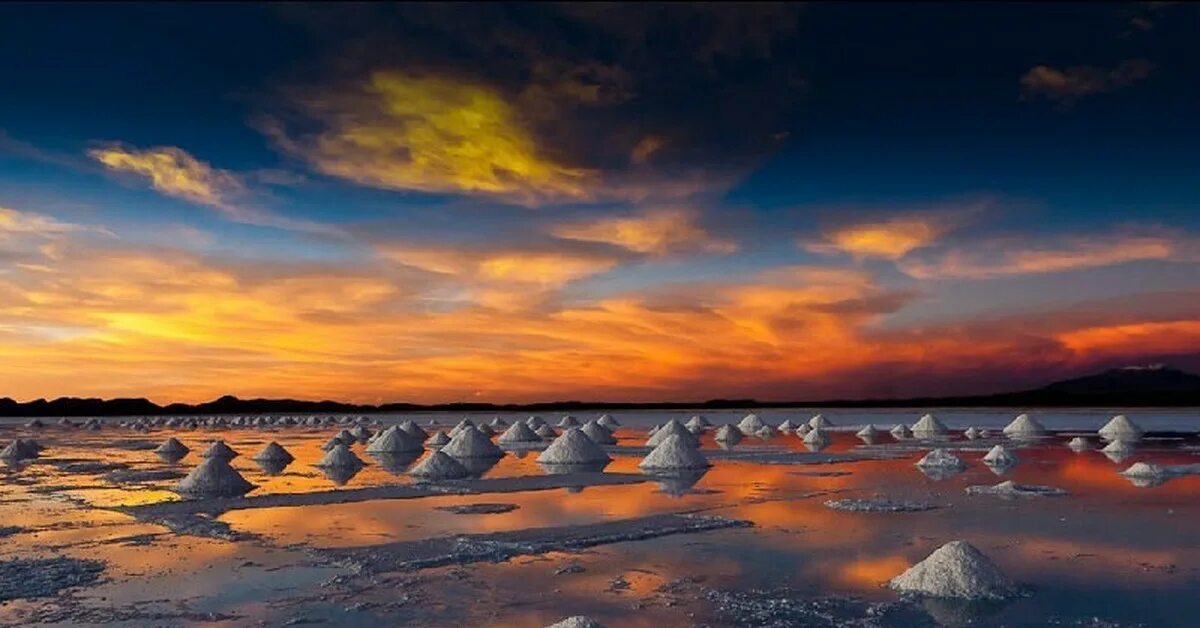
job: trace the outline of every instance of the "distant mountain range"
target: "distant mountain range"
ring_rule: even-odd
[[[791,402],[764,402],[748,399],[647,403],[566,401],[523,404],[454,403],[426,405],[403,403],[375,405],[352,404],[333,401],[309,401],[286,399],[241,399],[228,395],[209,402],[194,404],[177,403],[161,406],[143,398],[98,399],[65,397],[52,400],[41,399],[22,403],[9,398],[0,398],[0,416],[42,417],[214,414],[302,413],[365,413],[419,411],[496,411],[501,412],[530,411],[616,410],[638,408],[665,409],[731,409],[753,407],[1052,407],[1167,407],[1200,406],[1200,376],[1161,365],[1118,368],[1092,375],[1053,383],[1033,390],[977,396],[897,399],[868,399]]]

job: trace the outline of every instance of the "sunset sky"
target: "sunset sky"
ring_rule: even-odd
[[[224,394],[360,401],[704,400],[712,398],[811,399],[962,394],[1018,389],[1118,365],[1159,362],[1200,370],[1200,7],[1184,4],[699,6],[529,5],[330,6],[268,5],[0,6],[0,397],[144,396],[160,402],[205,400]]]

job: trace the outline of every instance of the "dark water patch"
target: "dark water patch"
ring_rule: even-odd
[[[105,567],[103,561],[60,557],[48,559],[20,559],[0,561],[0,601],[37,598],[53,596],[68,588],[90,584],[97,581]]]
[[[502,514],[516,510],[520,507],[516,504],[506,503],[479,503],[475,504],[440,506],[434,509],[454,514],[467,515]]]

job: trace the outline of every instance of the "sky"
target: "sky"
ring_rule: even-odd
[[[0,4],[0,301],[0,395],[22,400],[70,395],[196,402],[224,395],[386,402],[885,398],[1009,391],[1122,365],[1160,363],[1200,371],[1200,8],[1185,3],[1101,4],[471,4],[467,5],[37,4]]]

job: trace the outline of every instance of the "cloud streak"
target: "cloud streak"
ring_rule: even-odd
[[[1155,66],[1145,59],[1138,58],[1124,61],[1111,69],[1092,66],[1074,66],[1061,69],[1043,65],[1034,66],[1020,79],[1021,93],[1025,99],[1044,98],[1064,106],[1068,106],[1087,96],[1111,92],[1128,87],[1147,78]]]

